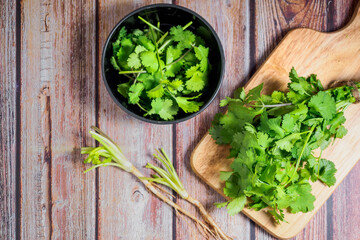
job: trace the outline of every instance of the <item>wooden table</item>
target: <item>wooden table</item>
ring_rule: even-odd
[[[117,141],[134,164],[140,168],[151,159],[150,155],[155,148],[162,147],[172,156],[176,168],[188,191],[202,202],[227,233],[237,239],[273,239],[269,235],[242,214],[230,218],[224,209],[218,210],[212,204],[222,200],[221,196],[200,181],[190,169],[189,158],[195,146],[208,129],[215,113],[219,111],[219,100],[229,95],[239,86],[243,86],[285,34],[292,28],[307,27],[322,31],[333,31],[345,25],[353,13],[357,0],[259,1],[205,1],[173,1],[172,3],[187,7],[197,12],[210,22],[217,32],[224,46],[227,64],[225,79],[217,98],[203,113],[188,121],[175,125],[159,126],[141,122],[127,115],[112,101],[103,84],[100,69],[100,57],[103,45],[110,30],[123,16],[137,8],[154,2],[138,0],[133,2],[114,0],[52,1],[42,0],[14,1],[0,0],[0,182],[0,239],[180,239],[203,239],[192,224],[176,217],[171,209],[147,192],[141,184],[128,174],[109,167],[83,174],[86,167],[83,163],[84,157],[80,155],[80,147],[94,145],[94,141],[89,137],[88,130],[91,125],[97,125]],[[360,165],[358,163],[333,195],[296,239],[360,239],[360,213],[358,205],[360,198]],[[176,199],[181,206],[190,207],[181,200]],[[148,169],[141,169],[148,175]]]

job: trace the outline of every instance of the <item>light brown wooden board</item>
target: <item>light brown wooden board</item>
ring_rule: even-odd
[[[244,88],[248,90],[264,82],[264,88],[263,93],[270,93],[275,90],[285,90],[288,82],[288,73],[293,65],[300,75],[307,76],[312,73],[316,73],[325,86],[336,80],[360,80],[360,11],[358,7],[355,15],[348,25],[339,31],[331,33],[323,33],[308,29],[295,29],[288,33],[266,61],[254,75]],[[289,222],[276,225],[270,217],[262,211],[258,212],[244,208],[243,213],[276,237],[285,239],[293,237],[303,229],[308,222],[355,165],[360,157],[360,105],[353,105],[348,108],[345,114],[347,121],[345,125],[349,131],[345,138],[337,141],[323,153],[323,157],[332,160],[335,164],[338,170],[336,174],[337,181],[335,185],[330,188],[319,182],[312,184],[312,193],[316,196],[315,207],[314,211],[308,213],[286,214],[285,219]],[[229,146],[217,146],[211,136],[207,134],[196,147],[191,156],[191,165],[195,173],[214,189],[222,195],[223,183],[219,178],[219,172],[230,170],[231,159],[227,159]]]

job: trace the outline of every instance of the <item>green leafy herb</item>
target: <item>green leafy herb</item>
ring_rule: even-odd
[[[283,212],[286,208],[292,213],[313,211],[315,198],[311,193],[310,181],[314,182],[318,180],[329,186],[334,185],[336,181],[335,177],[336,169],[334,163],[321,157],[321,153],[330,143],[333,139],[345,137],[347,131],[343,125],[346,120],[343,111],[356,100],[352,93],[354,87],[346,86],[325,90],[314,74],[308,77],[299,77],[294,68],[290,72],[289,91],[286,93],[275,91],[270,95],[261,95],[262,84],[251,90],[246,94],[244,88],[236,90],[233,98],[228,97],[220,102],[220,106],[228,106],[228,112],[224,114],[217,114],[212,124],[210,133],[217,144],[231,144],[230,157],[234,158],[231,172],[221,173],[221,178],[225,183],[224,194],[232,199],[224,203],[217,203],[217,207],[227,207],[228,211],[232,215],[242,210],[246,204],[246,197],[249,200],[247,206],[256,210],[267,208],[267,212],[278,222],[285,221]],[[194,67],[188,70],[187,75],[194,75],[198,68]],[[317,157],[313,150],[321,148],[321,152]],[[355,84],[360,88],[360,83]]]
[[[187,114],[199,111],[202,105],[204,104],[200,97],[205,90],[207,85],[210,66],[208,58],[210,49],[205,46],[205,42],[191,31],[186,29],[193,23],[191,22],[184,26],[172,26],[167,33],[160,29],[160,23],[154,24],[147,19],[138,17],[149,28],[143,29],[135,29],[130,32],[123,27],[119,32],[117,39],[113,43],[113,54],[110,59],[110,63],[117,72],[127,77],[130,80],[118,84],[118,92],[128,100],[129,104],[135,104],[144,112],[144,116],[157,120],[164,120],[166,121],[175,119],[178,114]]]

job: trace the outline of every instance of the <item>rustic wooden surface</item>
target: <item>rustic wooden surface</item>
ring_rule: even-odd
[[[105,89],[100,74],[100,54],[107,35],[115,24],[126,14],[139,7],[157,2],[142,0],[133,1],[103,0],[64,1],[36,0],[10,1],[0,0],[0,203],[0,239],[202,239],[196,229],[181,219],[176,218],[171,209],[157,200],[130,176],[114,169],[104,168],[84,175],[82,171],[86,168],[79,151],[80,147],[94,144],[87,133],[90,125],[96,124],[116,140],[138,168],[149,161],[154,148],[161,146],[171,153],[180,176],[191,194],[203,202],[225,231],[237,239],[272,239],[272,237],[242,214],[230,218],[223,210],[214,209],[212,202],[221,201],[222,197],[199,180],[190,169],[189,157],[196,144],[206,132],[214,115],[219,109],[218,104],[220,99],[232,93],[235,88],[244,85],[289,29],[307,27],[322,31],[332,31],[338,29],[346,24],[354,10],[357,0],[261,1],[204,1],[172,1],[172,3],[187,7],[201,14],[216,30],[224,46],[227,61],[225,81],[218,96],[208,109],[193,119],[177,125],[159,126],[143,123],[127,115],[114,104]],[[360,213],[356,204],[360,198],[360,166],[358,163],[349,175],[296,239],[360,239]],[[180,205],[185,205],[182,200],[176,199]]]

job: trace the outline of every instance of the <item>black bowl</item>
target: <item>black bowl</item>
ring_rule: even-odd
[[[178,123],[189,119],[195,116],[204,110],[214,99],[220,88],[224,73],[224,69],[225,61],[223,49],[220,41],[216,33],[207,21],[198,14],[191,10],[180,6],[169,4],[153,4],[137,9],[123,18],[114,28],[109,35],[104,46],[102,56],[102,74],[105,85],[111,97],[119,107],[132,116],[143,121],[158,124],[167,124]],[[173,26],[184,25],[191,21],[194,23],[188,29],[204,39],[209,50],[209,61],[212,67],[211,68],[207,87],[199,99],[205,103],[197,112],[189,114],[182,113],[175,116],[176,120],[166,121],[156,120],[144,117],[138,106],[128,104],[128,100],[118,93],[117,89],[117,85],[128,80],[126,77],[119,75],[109,62],[112,55],[112,42],[114,42],[120,29],[124,26],[129,30],[138,28],[143,29],[148,27],[138,19],[138,15],[150,19],[155,19],[159,18],[161,25],[161,29],[167,31]]]

